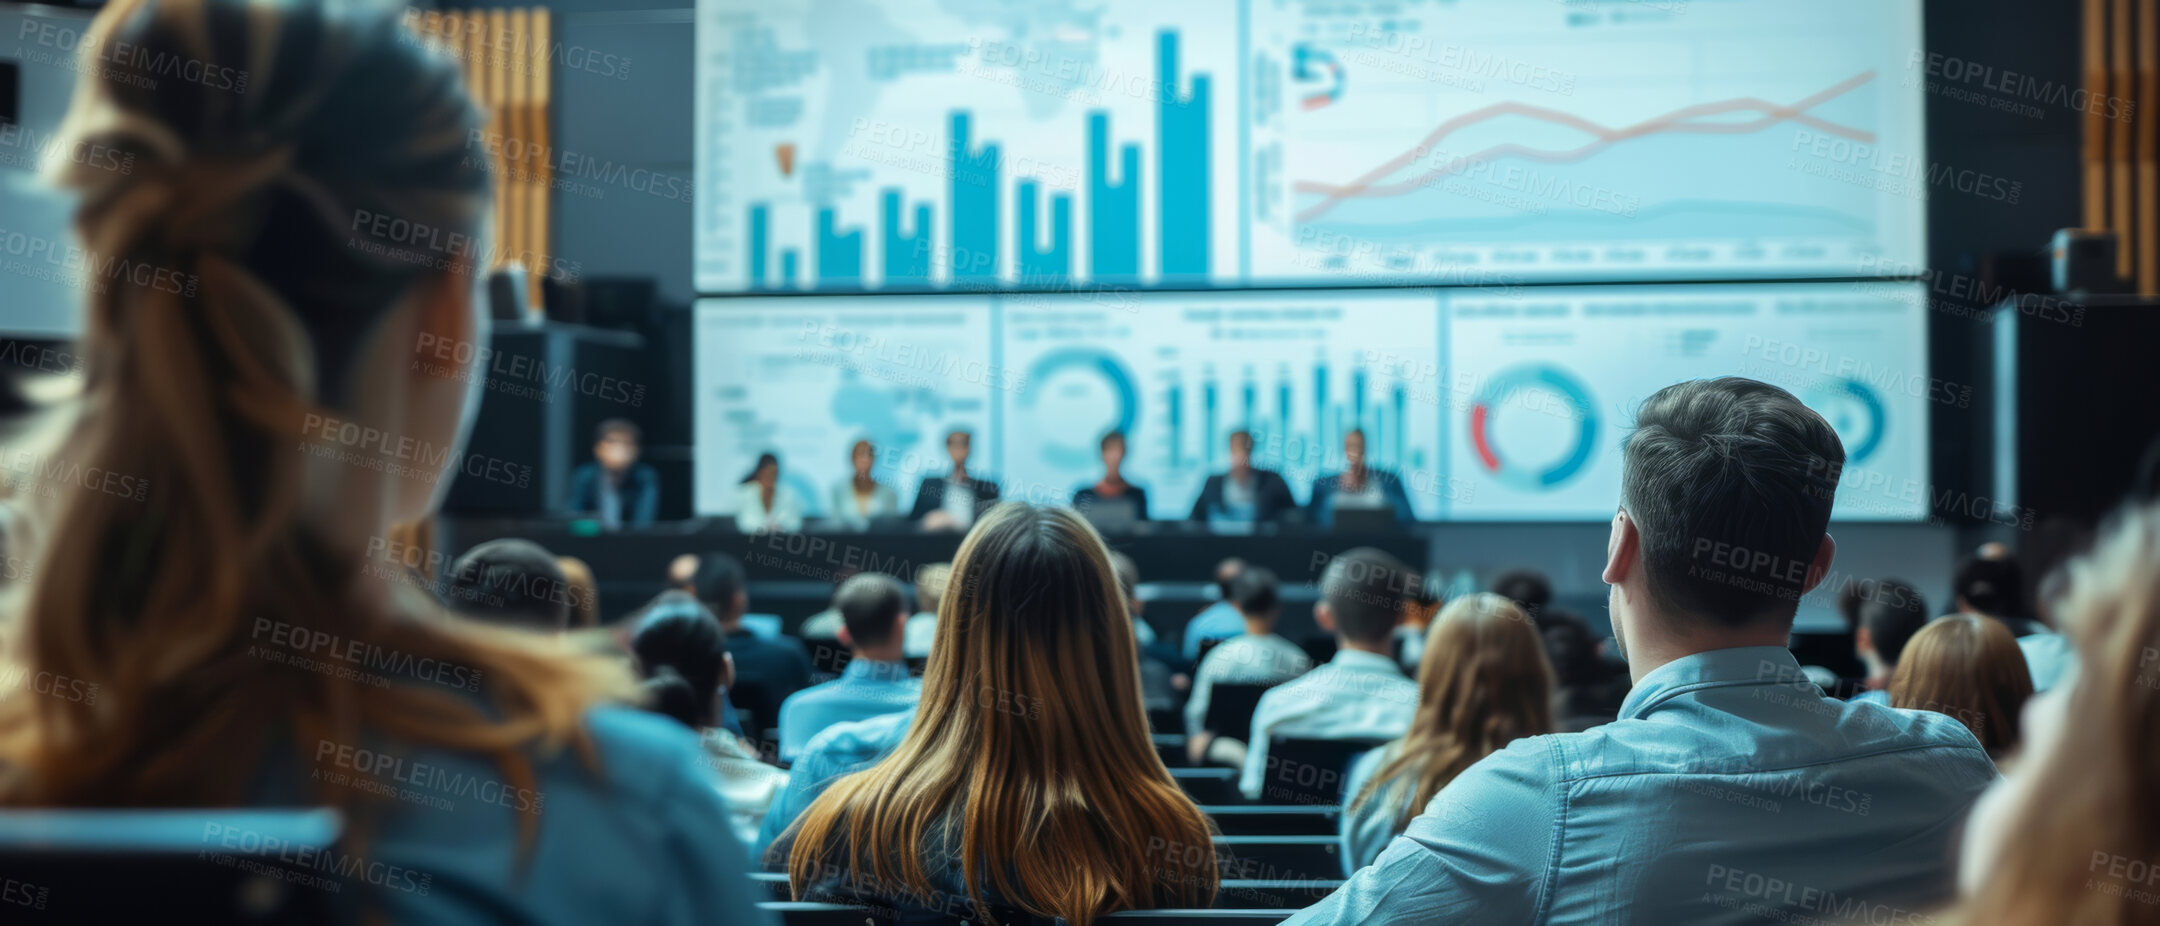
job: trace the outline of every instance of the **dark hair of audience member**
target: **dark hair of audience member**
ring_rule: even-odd
[[[1837,481],[1846,458],[1842,443],[1827,421],[1783,388],[1737,376],[1684,382],[1665,387],[1645,400],[1623,445],[1622,509],[1638,531],[1650,595],[1671,614],[1716,626],[1743,627],[1760,620],[1791,621],[1825,539]]]
[[[692,596],[678,591],[663,592],[631,618],[630,648],[645,679],[643,686],[648,710],[670,717],[697,731],[717,725],[717,695],[724,679],[727,648],[726,637],[716,617]]]
[[[2013,618],[2025,616],[2022,567],[2013,559],[1972,556],[1962,561],[1956,570],[1953,582],[1954,606],[1996,618]]]
[[[986,891],[1037,916],[1060,916],[1079,926],[1120,909],[1207,907],[1219,879],[1213,853],[1149,853],[1149,844],[1211,845],[1210,824],[1167,772],[1152,745],[1137,672],[1139,656],[1105,546],[1090,526],[1072,510],[1008,501],[989,510],[963,539],[940,615],[938,644],[930,657],[915,721],[896,750],[869,770],[840,779],[801,817],[788,855],[790,879],[797,898],[835,864],[858,880],[936,898],[929,870],[953,863],[977,909],[989,909]],[[948,857],[936,850],[941,835],[957,852]]]
[[[1346,551],[1332,560],[1322,577],[1321,598],[1333,616],[1336,633],[1351,641],[1369,645],[1384,645],[1397,623],[1412,585],[1418,581],[1414,572],[1390,554],[1374,548],[1364,547]]]
[[[1582,619],[1570,614],[1552,613],[1540,629],[1541,640],[1554,673],[1557,687],[1564,691],[1607,681],[1613,673],[1598,652],[1599,640]]]
[[[1863,598],[1858,607],[1859,628],[1867,630],[1873,650],[1886,664],[1893,666],[1901,664],[1901,656],[1910,641],[1930,620],[1930,612],[1920,592],[1912,584],[1896,579],[1882,579],[1872,583],[1874,591]]]
[[[627,418],[611,418],[601,421],[595,428],[596,442],[604,441],[612,437],[620,436],[634,443],[641,443],[641,430],[637,424]]]
[[[2021,739],[2021,713],[2034,688],[2024,656],[2008,626],[1997,620],[1966,614],[1951,614],[1928,622],[1907,644],[1888,688],[1892,707],[1926,710],[1944,714],[1962,722],[1991,754],[2001,759],[2014,750]]]
[[[1119,551],[1111,550],[1109,556],[1123,599],[1129,605],[1136,598],[1140,575],[1137,562],[1127,555]]]
[[[2153,811],[2153,782],[2160,781],[2160,505],[2146,503],[2119,510],[2102,529],[2092,551],[2070,561],[2067,596],[2061,602],[2063,628],[2078,652],[2079,669],[2058,713],[2060,726],[2022,753],[2000,807],[1991,807],[1996,794],[1981,802],[1968,835],[1967,858],[1988,873],[1961,909],[1965,926],[2024,926],[2031,923],[2122,924],[2151,922],[2151,898],[2134,889],[2138,885],[2124,875],[2160,856],[2160,815]],[[1993,858],[1971,860],[1972,838],[1986,834],[2000,814],[2000,841]]]
[[[575,595],[554,555],[536,543],[518,538],[505,538],[478,544],[453,562],[445,594],[452,609],[471,619],[532,631],[558,632],[567,628],[576,606]]]
[[[1232,583],[1230,600],[1240,613],[1249,617],[1273,616],[1280,608],[1279,580],[1273,571],[1262,567],[1247,567]]]
[[[743,598],[747,588],[746,573],[740,560],[729,554],[715,551],[700,556],[692,582],[697,600],[706,605],[724,624],[739,616],[739,603]]]
[[[236,806],[271,746],[385,740],[489,757],[504,782],[532,784],[538,742],[596,756],[582,720],[586,707],[630,693],[628,673],[545,640],[458,620],[417,590],[368,578],[370,542],[432,513],[448,474],[395,474],[339,465],[310,451],[336,445],[322,430],[363,426],[456,445],[459,413],[477,400],[468,360],[439,378],[417,370],[413,344],[481,336],[468,274],[373,246],[353,215],[395,216],[399,225],[475,240],[489,212],[489,175],[465,145],[484,124],[454,65],[415,39],[393,4],[160,2],[110,4],[90,25],[84,47],[132,49],[132,59],[247,67],[277,62],[244,97],[145,82],[141,67],[115,62],[82,73],[52,149],[109,151],[134,166],[119,172],[97,159],[52,159],[53,178],[75,204],[73,227],[86,253],[125,257],[131,266],[170,268],[200,284],[182,289],[122,278],[83,290],[80,385],[55,420],[55,456],[90,471],[133,475],[147,493],[65,492],[29,507],[42,569],[7,626],[0,650],[28,671],[103,682],[93,711],[55,698],[0,697],[0,802],[55,807]],[[486,682],[483,697],[453,698],[434,685],[357,686],[344,676],[270,669],[250,653],[251,634],[268,621],[396,654],[413,665],[463,665]],[[381,800],[353,786],[318,780],[310,801],[365,817]],[[346,495],[382,501],[378,510],[324,504]],[[519,814],[523,836],[534,837],[537,817]]]
[[[1232,596],[1232,583],[1238,574],[1246,568],[1246,563],[1241,559],[1233,557],[1224,559],[1217,564],[1214,574],[1215,586],[1221,599],[1227,601]]]
[[[861,572],[845,580],[835,592],[833,602],[855,647],[877,647],[890,642],[899,628],[899,619],[905,615],[907,602],[904,587],[893,577],[879,573]]]
[[[1540,571],[1529,569],[1513,569],[1502,574],[1494,580],[1492,591],[1513,601],[1535,620],[1541,620],[1544,612],[1550,604],[1552,593],[1549,579]]]
[[[1467,768],[1518,738],[1552,732],[1555,679],[1535,624],[1518,604],[1496,593],[1478,593],[1449,602],[1430,627],[1418,671],[1419,702],[1409,730],[1397,751],[1351,801],[1352,808],[1381,797],[1382,788],[1394,789],[1386,797],[1399,808],[1396,830],[1405,829],[1443,787]]]

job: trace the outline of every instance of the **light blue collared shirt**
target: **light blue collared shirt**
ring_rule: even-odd
[[[1399,750],[1400,740],[1362,754],[1353,761],[1345,780],[1343,813],[1339,823],[1339,845],[1346,878],[1375,860],[1399,831],[1395,827],[1404,804],[1409,802],[1411,795],[1396,782],[1385,783],[1364,805],[1353,804],[1378,772],[1382,764]]]
[[[1225,601],[1216,601],[1193,618],[1184,629],[1182,645],[1184,657],[1188,663],[1199,660],[1201,642],[1211,639],[1222,640],[1242,635],[1245,631],[1245,618],[1234,606]]]
[[[1265,783],[1270,737],[1276,735],[1318,739],[1360,739],[1393,740],[1406,734],[1418,704],[1418,689],[1389,656],[1343,648],[1327,663],[1264,693],[1255,708],[1240,788],[1248,799],[1260,800]]]
[[[860,720],[914,708],[922,692],[919,681],[911,678],[905,662],[882,662],[855,657],[838,678],[802,690],[787,697],[779,710],[780,754],[783,760],[793,761],[814,736],[837,723]]]
[[[2077,656],[2074,648],[2063,634],[2052,632],[2041,632],[2018,638],[2017,643],[2025,658],[2035,693],[2045,692],[2057,686],[2077,665]]]
[[[757,844],[760,853],[782,835],[807,808],[837,779],[869,767],[889,753],[903,741],[914,717],[914,710],[910,710],[859,721],[838,724],[813,737],[804,748],[802,758],[791,767],[788,785],[769,810],[759,833]]]
[[[1691,654],[1641,678],[1622,706],[1618,720],[1588,731],[1525,738],[1481,761],[1447,786],[1381,855],[1330,896],[1285,923],[1759,924],[1766,921],[1906,922],[1952,895],[1951,839],[1973,802],[1998,775],[1989,757],[1963,725],[1945,715],[1831,700],[1805,678],[1789,651],[1779,647],[1744,647]]]

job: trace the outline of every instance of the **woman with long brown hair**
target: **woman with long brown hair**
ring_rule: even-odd
[[[1449,602],[1430,626],[1418,672],[1419,703],[1408,733],[1399,740],[1360,756],[1347,776],[1345,793],[1351,796],[1340,824],[1345,873],[1350,874],[1373,861],[1443,787],[1471,765],[1519,738],[1553,732],[1552,706],[1555,682],[1538,630],[1525,610],[1508,599],[1488,591]]]
[[[1961,910],[1940,920],[1974,926],[2022,926],[2034,923],[2074,923],[2083,926],[2122,926],[2155,922],[2160,900],[2160,804],[2152,783],[2160,780],[2160,506],[2148,504],[2121,512],[2103,532],[2094,551],[2069,566],[2069,589],[2057,613],[2077,649],[2079,669],[2062,684],[2033,699],[2025,712],[2024,745],[2018,766],[1979,801],[1970,817],[1960,865]]]
[[[1928,710],[1948,715],[1964,724],[1999,764],[2015,750],[2020,740],[2020,715],[2034,688],[2024,655],[2010,629],[1997,619],[1969,614],[1952,614],[1929,621],[1908,641],[1898,659],[1889,687],[1890,704],[1896,708]]]
[[[57,144],[52,165],[52,177],[80,198],[74,225],[96,279],[86,288],[80,392],[50,412],[35,453],[100,476],[29,501],[38,570],[6,621],[1,669],[79,681],[91,697],[0,697],[0,803],[17,807],[182,808],[319,805],[344,811],[346,836],[316,867],[342,883],[337,898],[399,922],[589,922],[638,910],[641,920],[690,923],[754,920],[724,808],[699,766],[695,739],[663,719],[605,703],[635,694],[627,673],[603,660],[573,656],[558,642],[454,620],[421,589],[440,566],[399,538],[395,525],[425,522],[456,474],[474,472],[463,448],[483,381],[487,320],[476,292],[487,254],[488,181],[469,142],[482,123],[453,68],[414,37],[396,4],[119,0],[100,12],[82,43],[86,63]]]
[[[935,640],[914,721],[898,749],[873,767],[836,782],[777,844],[798,899],[873,905],[907,914],[933,913],[960,917],[1057,916],[1081,926],[1104,914],[1129,909],[1208,906],[1219,884],[1209,823],[1171,778],[1151,745],[1141,694],[1135,638],[1106,549],[1092,528],[1071,510],[1009,502],[989,510],[962,542],[939,613]]]

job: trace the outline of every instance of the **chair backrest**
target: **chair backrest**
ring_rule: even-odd
[[[1283,880],[1279,879],[1226,879],[1221,881],[1215,904],[1226,909],[1255,909],[1264,910],[1281,909],[1293,912],[1316,903],[1343,885],[1342,879]]]
[[[1341,806],[1313,805],[1203,805],[1200,810],[1214,822],[1219,832],[1225,835],[1314,835],[1335,836],[1339,830]]]
[[[1170,774],[1187,796],[1198,804],[1214,804],[1233,803],[1243,799],[1237,787],[1237,770],[1226,768],[1169,768]]]
[[[1214,839],[1220,878],[1228,879],[1306,880],[1336,878],[1344,869],[1341,859],[1339,837],[1332,835],[1223,835]]]
[[[1275,736],[1271,738],[1264,770],[1260,801],[1271,803],[1343,804],[1348,767],[1356,756],[1386,743],[1386,739],[1329,739]]]
[[[1203,663],[1210,652],[1229,638],[1217,637],[1211,637],[1202,640],[1196,649],[1195,667]]]
[[[783,926],[874,926],[892,922],[889,918],[881,917],[876,911],[860,907],[832,904],[768,901],[758,904]]]
[[[1220,738],[1234,739],[1241,742],[1250,741],[1251,722],[1261,696],[1279,683],[1218,683],[1212,686],[1208,708],[1203,721],[1203,728]]]
[[[264,924],[313,924],[337,919],[335,901],[362,899],[374,885],[344,877],[337,843],[344,827],[339,813],[329,810],[119,810],[15,811],[0,813],[0,871],[6,879],[6,923],[127,924],[174,921]]]
[[[1107,915],[1098,921],[1116,926],[1275,926],[1297,911],[1293,909],[1169,909],[1129,911]]]

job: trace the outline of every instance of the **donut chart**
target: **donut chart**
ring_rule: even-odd
[[[1580,475],[1593,459],[1599,422],[1590,390],[1579,378],[1551,364],[1532,363],[1507,368],[1490,379],[1478,392],[1470,412],[1469,435],[1479,463],[1495,479],[1510,487],[1531,491],[1549,491]],[[1502,453],[1493,431],[1498,413],[1526,389],[1541,389],[1560,396],[1569,410],[1568,418],[1576,423],[1572,447],[1556,461],[1541,467]]]
[[[1097,378],[1116,397],[1115,429],[1131,435],[1138,420],[1139,399],[1137,389],[1123,362],[1109,352],[1093,348],[1063,348],[1043,355],[1028,369],[1030,388],[1020,393],[1017,404],[1022,413],[1035,411],[1040,389],[1061,376],[1071,375]],[[1084,468],[1093,464],[1099,452],[1098,433],[1075,434],[1080,443],[1045,442],[1039,447],[1044,460],[1056,466]]]
[[[1831,424],[1845,445],[1847,466],[1865,463],[1883,445],[1887,419],[1885,404],[1880,394],[1871,386],[1857,379],[1841,376],[1834,383],[1810,392],[1807,402]]]

